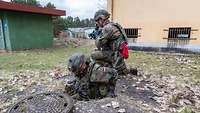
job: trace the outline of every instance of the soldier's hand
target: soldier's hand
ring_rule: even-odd
[[[98,51],[100,49],[96,48],[95,47],[94,51]]]
[[[81,99],[79,95],[80,94],[76,94],[72,95],[72,98],[76,100],[80,100]]]
[[[65,92],[71,96],[76,94],[76,92],[74,88],[72,86],[66,85],[65,88]]]

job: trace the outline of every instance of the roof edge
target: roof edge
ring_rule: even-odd
[[[49,15],[60,16],[65,16],[66,14],[66,12],[64,10],[52,9],[45,8],[41,7],[31,6],[22,4],[16,3],[7,2],[0,0],[0,11],[1,9],[4,10],[17,11],[31,13],[45,14]]]

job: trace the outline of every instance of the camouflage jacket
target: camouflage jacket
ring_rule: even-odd
[[[109,90],[109,86],[111,81],[116,80],[117,75],[117,71],[115,69],[107,67],[102,67],[99,65],[95,63],[90,63],[89,67],[86,74],[80,77],[81,76],[76,75],[77,79],[76,80],[76,90],[79,96],[79,99],[82,100],[87,100],[92,99],[105,97],[107,94]]]
[[[126,43],[127,41],[127,37],[122,27],[121,28],[117,26],[121,26],[119,24],[110,22],[104,26],[102,30],[102,32],[100,36],[96,41],[95,43],[96,43],[97,48],[104,50],[108,50],[117,51],[121,50],[122,43],[125,41]]]

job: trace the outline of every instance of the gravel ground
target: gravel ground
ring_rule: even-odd
[[[138,75],[129,75],[118,80],[116,90],[118,96],[115,98],[106,98],[99,100],[93,100],[84,102],[80,101],[76,102],[74,110],[74,113],[141,113],[171,113],[175,112],[182,113],[186,111],[189,113],[195,112],[200,113],[200,82],[199,78],[200,68],[200,57],[195,55],[191,55],[154,53],[139,53],[135,52],[134,55],[134,59],[133,63],[128,62],[129,65],[133,66],[138,68]],[[12,72],[8,73],[4,71],[0,71],[0,113],[3,113],[10,107],[20,99],[32,94],[49,91],[59,91],[63,93],[67,74],[68,75],[70,74],[63,68],[59,69],[45,70],[29,70],[16,72]],[[151,59],[152,56],[155,59]]]

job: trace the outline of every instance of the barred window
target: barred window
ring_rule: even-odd
[[[126,28],[124,29],[128,38],[138,38],[139,37],[138,34],[138,28]]]
[[[176,28],[169,28],[168,37],[169,38],[186,39],[189,39],[190,37],[191,31],[191,27],[178,27]]]

